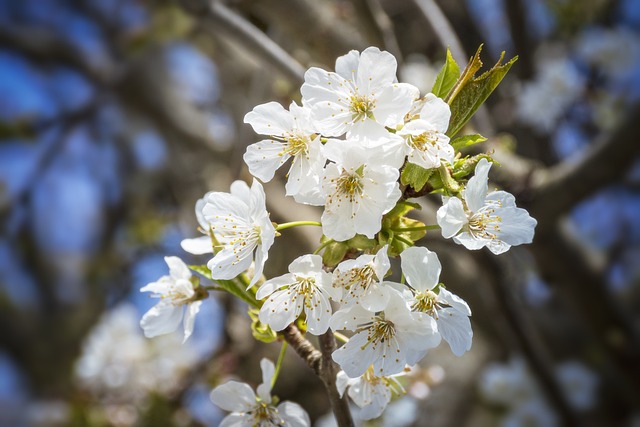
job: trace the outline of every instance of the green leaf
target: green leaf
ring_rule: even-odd
[[[488,139],[479,134],[471,134],[473,135],[468,135],[457,137],[450,141],[450,143],[456,151],[478,143],[483,142]]]
[[[453,58],[449,49],[447,51],[445,63],[437,76],[431,92],[438,97],[445,98],[453,87],[460,76],[460,70],[458,65]]]
[[[442,163],[438,170],[440,178],[442,181],[444,188],[450,193],[455,194],[461,192],[463,188],[458,182],[452,175],[452,171],[443,163]]]
[[[218,284],[220,288],[244,301],[252,307],[259,307],[260,303],[255,298],[252,294],[245,290],[243,285],[237,279],[231,280],[212,279],[210,269],[205,265],[189,265],[188,267],[193,271]]]
[[[408,185],[417,191],[420,191],[424,186],[433,172],[433,169],[426,169],[414,164],[410,163],[406,163],[402,171],[401,178],[401,183],[404,185]]]
[[[449,104],[451,109],[451,115],[450,124],[447,133],[449,137],[455,136],[469,120],[478,109],[486,100],[498,85],[517,59],[517,56],[503,65],[504,51],[501,55],[497,63],[488,71],[476,78],[475,75],[482,65],[479,57],[482,46],[481,46],[474,57],[472,58],[446,100]]]
[[[456,160],[454,167],[454,171],[452,175],[454,179],[458,180],[465,177],[474,172],[477,164],[480,160],[484,158],[493,163],[497,163],[490,155],[486,154],[479,154],[472,157],[467,157],[463,159]]]

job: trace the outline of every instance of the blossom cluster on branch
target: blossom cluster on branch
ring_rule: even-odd
[[[440,229],[443,236],[473,251],[486,247],[496,255],[532,240],[536,221],[523,209],[516,207],[514,196],[504,191],[489,191],[488,174],[493,162],[489,155],[466,156],[459,150],[486,139],[479,135],[455,136],[514,63],[498,64],[477,79],[474,74],[482,66],[477,53],[462,74],[449,54],[431,93],[422,96],[415,86],[397,81],[395,57],[372,46],[362,52],[352,51],[336,60],[335,73],[312,67],[305,73],[301,106],[294,102],[286,109],[275,101],[256,106],[243,120],[265,138],[247,148],[244,159],[254,179],[251,186],[239,180],[233,183],[229,192],[210,192],[196,203],[196,214],[203,236],[182,241],[182,248],[195,255],[213,254],[206,266],[187,266],[177,257],[166,258],[172,273],[141,290],[152,292],[162,300],[143,317],[142,325],[148,337],[176,330],[184,314],[185,340],[190,335],[199,306],[210,290],[228,291],[248,303],[253,313],[254,336],[268,342],[292,324],[311,335],[323,335],[329,330],[345,343],[331,354],[341,371],[335,380],[340,394],[347,392],[366,419],[380,416],[393,394],[402,391],[397,378],[444,340],[458,357],[470,349],[472,341],[469,305],[440,282],[441,265],[436,254],[418,243],[431,230]],[[220,386],[211,394],[215,403],[233,412],[222,424],[230,426],[273,425],[308,425],[308,418],[297,405],[279,411],[272,403],[273,367],[265,362],[265,382],[257,392],[238,384]],[[281,230],[304,225],[322,226],[323,238],[314,254],[302,254],[290,264],[288,274],[267,279],[262,275],[270,250]],[[279,168],[290,162],[285,192],[299,203],[324,207],[320,221],[300,221],[275,225],[269,218],[262,182],[270,181]],[[406,215],[420,206],[410,199],[431,193],[441,193],[442,205],[436,213],[437,224],[427,225]],[[400,257],[401,275],[391,280],[391,258]],[[211,280],[213,285],[205,286],[188,268]]]

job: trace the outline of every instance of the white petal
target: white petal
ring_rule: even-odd
[[[415,99],[419,98],[419,90],[413,86],[405,83],[396,83],[385,88],[378,97],[374,114],[376,121],[386,126],[394,128],[398,125],[404,123],[404,118],[410,109]]]
[[[195,301],[187,305],[186,312],[184,315],[184,333],[183,344],[191,336],[194,328],[195,317],[199,311],[202,301]]]
[[[260,310],[259,317],[261,322],[269,325],[274,331],[280,331],[284,329],[296,319],[300,314],[302,310],[301,296],[294,295],[287,289],[275,292],[267,298]]]
[[[244,251],[248,253],[248,256],[238,257],[232,246],[226,246],[209,261],[207,265],[211,271],[213,279],[218,279],[229,280],[233,279],[248,269],[251,265],[252,260],[250,255],[254,247],[249,247]]]
[[[468,207],[472,212],[476,212],[484,206],[486,197],[488,190],[488,174],[492,164],[483,158],[477,163],[475,170],[475,174],[468,182],[464,192],[464,197]]]
[[[279,141],[271,140],[263,140],[248,146],[243,156],[243,160],[247,165],[251,174],[264,182],[270,181],[273,177],[276,170],[280,167],[289,159],[290,155],[285,152],[287,144]]]
[[[434,126],[432,127],[442,133],[446,132],[448,128],[451,114],[449,105],[443,100],[431,93],[424,96],[425,102],[420,114],[420,118],[428,122]]]
[[[170,275],[174,280],[181,279],[188,279],[192,276],[191,272],[187,266],[180,258],[173,256],[168,256],[164,258],[170,270]]]
[[[524,209],[513,207],[502,209],[498,212],[502,219],[499,232],[496,233],[499,239],[512,246],[531,243],[534,236],[534,230],[537,224],[536,220],[530,216],[528,212]]]
[[[256,293],[256,297],[259,301],[270,295],[280,288],[296,283],[295,275],[290,273],[284,275],[267,280],[264,284],[260,286],[260,287]]]
[[[227,411],[238,412],[250,412],[256,405],[256,395],[250,386],[245,383],[234,381],[230,381],[214,388],[210,394],[210,398],[215,405]]]
[[[308,328],[308,332],[314,335],[320,335],[326,332],[329,327],[329,322],[331,318],[332,312],[331,306],[328,299],[320,292],[315,292],[313,295],[310,308],[305,306],[305,310]]]
[[[359,52],[355,50],[351,50],[350,52],[345,55],[338,57],[336,61],[335,68],[336,73],[345,79],[355,81],[358,70],[359,60],[360,62],[360,56]]]
[[[144,331],[145,336],[149,338],[170,333],[176,330],[182,319],[183,313],[182,307],[176,307],[168,303],[162,301],[145,313],[141,320],[140,324]]]
[[[231,413],[223,419],[218,427],[252,427],[253,425],[254,418],[252,414],[236,413]]]
[[[466,248],[470,250],[478,250],[488,245],[492,242],[490,239],[481,238],[477,238],[472,235],[469,232],[465,231],[453,237],[454,242],[462,245]],[[495,243],[502,246],[502,242],[496,240]]]
[[[401,253],[401,267],[409,285],[420,292],[432,289],[438,284],[441,271],[441,264],[436,254],[423,247],[418,247],[414,246],[406,249]]]
[[[250,124],[256,133],[264,135],[276,135],[280,136],[290,131],[293,127],[293,121],[290,114],[283,106],[276,102],[269,102],[269,103],[258,105],[250,112],[245,115],[244,122]]]
[[[444,201],[444,205],[437,210],[437,223],[441,228],[442,236],[445,238],[450,238],[456,235],[468,221],[467,214],[466,214],[461,200],[455,197],[451,197]]]
[[[464,315],[469,316],[471,315],[471,311],[467,303],[463,299],[456,295],[450,292],[442,286],[439,291],[437,300],[444,302],[449,305],[454,309]]]
[[[262,383],[257,388],[257,394],[263,401],[268,403],[271,402],[271,391],[272,385],[271,385],[273,377],[275,374],[275,366],[273,362],[267,358],[263,358],[260,363],[262,374]]]
[[[371,345],[365,346],[367,343],[367,331],[356,334],[344,345],[332,353],[333,360],[340,365],[341,369],[349,376],[353,378],[363,375],[370,365],[373,364],[377,356],[375,352],[371,350]]]
[[[181,241],[181,245],[182,249],[191,254],[198,255],[213,253],[213,248],[212,241],[209,235],[190,239],[185,239]]]
[[[277,408],[280,415],[288,427],[308,427],[311,425],[309,417],[305,410],[299,405],[292,402],[287,401],[280,403]]]
[[[380,90],[392,84],[397,81],[396,75],[397,65],[397,61],[393,55],[376,47],[369,47],[361,53],[358,66],[357,81],[356,81],[360,94],[369,94]]]
[[[438,317],[437,321],[438,329],[444,340],[447,341],[452,351],[456,356],[460,356],[471,348],[473,334],[470,322],[469,317],[452,308],[445,308],[438,311]]]
[[[251,193],[250,189],[247,183],[241,180],[235,180],[230,186],[230,193],[232,196],[237,198],[248,206],[250,205]]]

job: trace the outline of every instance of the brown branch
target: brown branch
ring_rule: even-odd
[[[484,265],[493,277],[491,281],[501,313],[505,316],[508,326],[513,332],[518,344],[530,367],[536,376],[549,402],[559,415],[563,426],[578,426],[582,425],[577,414],[573,411],[554,374],[554,367],[553,362],[546,350],[545,346],[535,328],[522,313],[522,308],[518,304],[505,282],[506,274],[502,259],[496,257],[492,254],[483,251],[476,254],[480,260],[480,264]]]
[[[601,189],[624,177],[625,173],[637,158],[640,151],[640,144],[636,143],[640,130],[640,102],[630,109],[629,113],[617,129],[601,138],[585,150],[584,154],[578,162],[563,162],[549,169],[537,171],[534,176],[534,199],[530,207],[531,213],[540,221],[541,225],[552,224],[553,220],[563,215],[580,202]]]
[[[204,27],[216,34],[220,31],[239,43],[253,55],[265,62],[270,64],[286,77],[297,84],[301,84],[304,78],[305,68],[265,34],[244,18],[217,0],[212,0],[199,2],[195,0],[183,0],[186,9],[198,17],[205,19],[206,23]]]
[[[349,408],[345,397],[340,397],[336,385],[336,371],[334,363],[331,358],[331,354],[335,348],[335,342],[331,330],[320,336],[319,339],[322,352],[318,351],[308,340],[307,341],[296,326],[292,324],[283,330],[282,333],[286,341],[317,375],[322,381],[327,391],[331,405],[339,427],[353,427],[353,422]]]

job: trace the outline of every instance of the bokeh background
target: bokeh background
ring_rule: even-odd
[[[247,145],[259,140],[241,118],[257,104],[274,100],[286,104],[298,99],[302,73],[311,65],[332,69],[336,56],[372,45],[387,49],[399,59],[399,78],[428,93],[448,47],[462,64],[484,42],[484,64],[495,64],[501,52],[520,58],[470,126],[490,138],[478,149],[493,152],[503,167],[492,170],[495,183],[513,193],[539,222],[534,243],[497,257],[482,251],[471,253],[431,233],[424,242],[443,259],[445,284],[471,304],[474,341],[471,351],[457,359],[445,345],[430,353],[406,385],[408,394],[394,403],[387,416],[371,426],[640,426],[640,115],[640,2],[633,0],[229,0],[0,0],[0,426],[217,426],[223,415],[207,398],[213,386],[233,376],[254,385],[260,382],[259,357],[276,357],[279,345],[257,343],[251,336],[245,307],[222,295],[207,299],[197,320],[194,336],[184,345],[180,333],[151,340],[143,337],[138,319],[155,303],[138,289],[168,272],[162,257],[175,254],[194,264],[207,262],[184,254],[179,244],[182,238],[197,236],[194,202],[209,190],[227,191],[233,179],[250,179],[241,159]],[[321,383],[290,353],[275,390],[282,398],[299,401],[319,425],[331,425]],[[320,235],[295,230],[280,238],[272,250],[266,274],[279,276],[293,258],[316,248]],[[284,199],[282,176],[266,186],[273,220],[317,219],[319,212]],[[432,223],[438,199],[425,199],[422,217]]]

